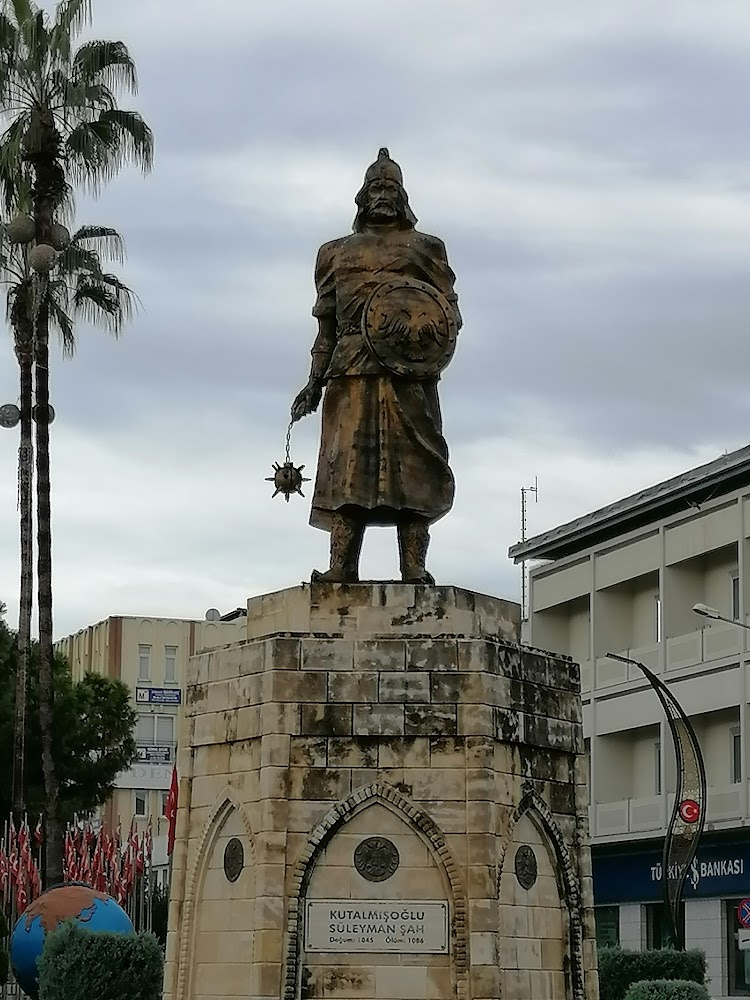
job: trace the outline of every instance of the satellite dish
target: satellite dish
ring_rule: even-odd
[[[15,404],[9,403],[0,405],[0,427],[11,429],[19,423],[21,416],[20,409]]]
[[[206,611],[205,616],[205,620],[211,622],[220,620],[220,611],[214,608],[211,608]]]
[[[42,407],[38,404],[33,407],[32,414],[34,420],[38,422],[40,421],[40,417],[42,413]],[[49,417],[47,422],[50,424],[55,420],[55,410],[50,403],[47,408]]]

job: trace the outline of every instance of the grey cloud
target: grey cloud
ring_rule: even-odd
[[[158,156],[152,178],[127,171],[93,204],[81,198],[79,217],[117,226],[126,237],[130,256],[121,273],[143,300],[143,310],[118,345],[98,331],[81,329],[78,359],[53,365],[53,388],[59,415],[53,438],[58,631],[119,611],[200,614],[210,603],[240,604],[249,593],[292,584],[325,560],[326,536],[307,527],[307,503],[271,503],[264,477],[282,454],[289,402],[305,378],[312,336],[312,264],[319,243],[348,231],[363,170],[382,143],[401,161],[420,227],[446,239],[466,320],[458,353],[441,386],[446,429],[458,478],[457,508],[435,528],[432,558],[437,576],[485,591],[516,593],[518,578],[504,553],[517,534],[518,487],[536,473],[545,485],[546,527],[697,463],[696,444],[719,450],[742,443],[749,298],[746,275],[750,238],[745,97],[748,90],[749,13],[743,8],[684,1],[679,10],[637,2],[435,2],[411,5],[384,0],[376,17],[360,5],[330,2],[257,5],[228,0],[229,32],[207,32],[203,9],[165,0],[97,0],[97,34],[126,38],[139,64],[142,92],[132,101],[155,127]],[[0,431],[0,456],[9,477],[0,483],[0,598],[16,587],[15,443]],[[389,532],[370,533],[364,563],[373,574],[395,571],[395,549]],[[315,467],[317,417],[294,429],[293,456]],[[9,343],[0,366],[1,401],[18,392]]]

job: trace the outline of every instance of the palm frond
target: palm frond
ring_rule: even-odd
[[[133,293],[113,276],[104,276],[111,280],[105,281],[93,281],[82,279],[76,286],[73,297],[73,306],[76,313],[85,321],[103,326],[115,337],[119,336],[124,323],[132,317],[135,303]]]
[[[32,0],[5,0],[5,6],[9,13],[12,11],[15,18],[16,24],[19,27],[34,17],[37,12],[36,6]]]
[[[28,203],[31,187],[31,178],[28,170],[24,169],[22,150],[23,139],[31,119],[29,113],[20,113],[9,125],[0,138],[0,199],[5,210],[9,213]]]
[[[149,127],[137,112],[114,109],[102,112],[95,121],[82,122],[71,131],[67,139],[68,161],[73,178],[97,192],[101,183],[110,180],[126,162],[139,164],[145,174],[153,166],[153,135]]]
[[[112,91],[123,88],[131,93],[136,93],[138,84],[136,66],[125,44],[120,41],[99,40],[86,43],[78,48],[73,61],[72,78],[74,82],[84,81],[104,83]]]
[[[71,245],[89,248],[96,254],[100,261],[107,260],[122,264],[125,257],[125,247],[123,238],[117,230],[106,227],[89,225],[80,227],[72,237]]]
[[[61,110],[63,119],[70,118],[70,110],[78,111],[81,117],[92,118],[94,113],[112,109],[116,107],[116,99],[110,88],[103,83],[94,83],[87,81],[73,83],[63,72],[59,76],[60,83],[54,88],[59,97]]]
[[[45,74],[45,67],[49,46],[49,37],[46,25],[46,17],[44,11],[31,4],[27,4],[32,10],[31,15],[19,23],[19,29],[26,50],[28,63],[27,72],[39,78],[43,78]],[[14,4],[21,0],[13,0]]]
[[[6,53],[17,53],[18,33],[16,27],[4,11],[0,11],[0,50],[2,50],[4,58]]]
[[[48,299],[49,318],[52,324],[58,331],[64,356],[70,357],[74,356],[76,343],[73,321],[63,305],[51,289]]]
[[[102,273],[101,263],[97,254],[94,250],[86,248],[72,241],[60,254],[57,260],[55,271],[67,280],[82,272],[97,276]]]
[[[56,9],[54,23],[51,33],[50,48],[53,54],[67,64],[70,60],[72,47],[71,43],[85,25],[91,22],[92,14],[91,0],[62,0]]]

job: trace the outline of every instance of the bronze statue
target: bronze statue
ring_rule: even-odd
[[[402,581],[435,584],[426,566],[430,524],[449,512],[454,499],[454,480],[448,462],[437,389],[440,373],[451,359],[461,321],[454,286],[454,277],[441,239],[418,232],[399,168],[384,147],[366,173],[364,183],[357,195],[353,234],[328,242],[319,249],[315,271],[317,298],[312,314],[319,320],[309,380],[292,405],[292,422],[316,410],[324,393],[321,442],[310,523],[331,533],[329,571],[313,573],[313,581],[356,582],[364,530],[368,524],[397,526]]]

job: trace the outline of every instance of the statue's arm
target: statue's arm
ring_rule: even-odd
[[[442,240],[436,239],[437,249],[436,255],[438,260],[441,272],[444,294],[454,308],[458,331],[464,325],[458,304],[458,298],[455,288],[455,283],[456,277],[449,263],[445,246]]]
[[[311,351],[312,357],[309,379],[307,384],[296,397],[291,410],[292,420],[296,421],[316,410],[320,402],[325,382],[325,375],[329,367],[336,343],[335,283],[333,269],[333,244],[326,244],[319,252],[315,270],[315,278],[317,297],[313,312],[318,322],[318,332]]]
[[[318,318],[318,332],[311,351],[312,359],[309,381],[323,384],[326,371],[328,370],[336,342],[336,319],[334,314]]]

